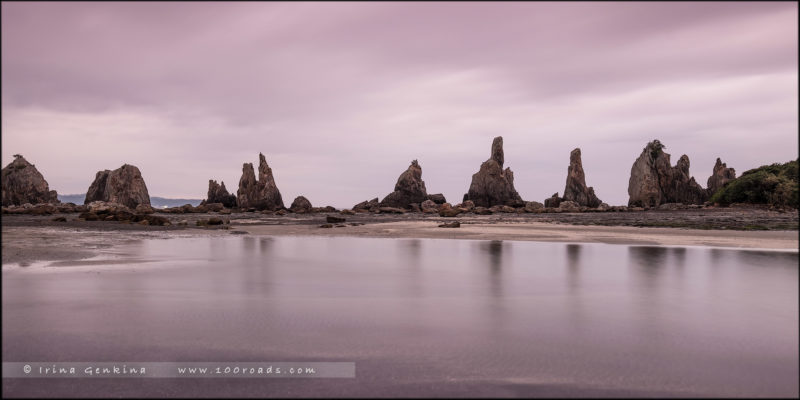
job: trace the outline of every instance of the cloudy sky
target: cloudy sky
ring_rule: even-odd
[[[459,203],[479,165],[489,157],[492,137],[504,136],[506,165],[515,172],[515,185],[523,199],[540,201],[564,189],[570,150],[581,147],[588,185],[608,204],[626,204],[630,168],[649,139],[661,139],[675,164],[682,153],[690,156],[691,172],[704,188],[717,156],[739,172],[765,164],[798,157],[798,3],[358,3],[120,3],[2,3],[2,165],[20,152],[42,172],[52,188],[63,194],[84,193],[99,169],[114,169],[126,162],[140,167],[152,196],[205,198],[209,179],[223,180],[234,193],[245,162],[257,163],[259,151],[265,153],[287,207],[295,196],[304,195],[314,204],[348,207],[363,200],[387,195],[412,159],[419,159],[429,193],[443,193],[452,203]]]

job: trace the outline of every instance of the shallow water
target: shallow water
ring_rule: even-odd
[[[208,396],[551,396],[798,396],[798,253],[701,248],[463,240],[240,236],[137,240],[115,247],[118,258],[105,267],[52,267],[57,273],[32,273],[23,269],[3,270],[3,361],[355,361],[356,379],[127,379],[80,380],[70,379],[3,379],[3,395]]]

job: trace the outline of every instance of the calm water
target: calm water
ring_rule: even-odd
[[[3,380],[3,395],[208,396],[626,396],[798,396],[798,253],[786,252],[496,241],[234,236],[222,238],[145,239],[119,247],[119,257],[143,262],[86,269],[63,266],[56,274],[14,269],[3,273],[2,358],[11,361],[356,361],[356,379],[129,379],[77,380],[73,379]]]

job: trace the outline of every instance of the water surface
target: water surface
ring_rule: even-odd
[[[83,268],[60,266],[56,273],[34,273],[22,268],[3,271],[3,361],[355,361],[356,379],[219,379],[77,380],[71,379],[3,380],[3,395],[118,396],[404,396],[798,396],[798,252],[748,251],[722,249],[464,240],[233,236],[224,238],[141,239],[118,247],[119,260]],[[125,260],[148,261],[123,265]]]

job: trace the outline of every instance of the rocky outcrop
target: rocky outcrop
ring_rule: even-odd
[[[559,207],[560,203],[562,200],[558,195],[557,191],[551,197],[544,200],[544,206],[548,208],[555,208]]]
[[[313,211],[312,205],[308,199],[303,196],[297,196],[292,203],[290,207],[290,210],[295,213],[308,213]]]
[[[428,194],[427,199],[432,201],[436,204],[443,204],[447,202],[445,197],[443,194],[439,193],[437,194]]]
[[[711,175],[707,181],[707,189],[709,196],[713,195],[718,190],[724,186],[728,182],[736,178],[736,173],[734,168],[727,168],[726,164],[721,162],[720,158],[717,158]]]
[[[380,207],[410,208],[410,204],[415,203],[419,204],[427,199],[427,193],[424,181],[421,179],[422,170],[417,160],[413,160],[407,170],[400,175],[397,181],[393,192],[386,196],[380,203]]]
[[[271,168],[268,165],[263,154],[259,153],[259,160],[258,179],[257,181],[252,163],[244,163],[237,193],[237,204],[240,209],[275,210],[284,208],[284,206],[281,195],[276,185]]]
[[[576,148],[570,154],[570,164],[568,168],[568,173],[563,197],[562,201],[573,201],[580,205],[594,208],[599,206],[602,202],[595,194],[593,188],[586,185],[584,171],[582,166],[581,153],[580,148]]]
[[[1,173],[2,177],[2,206],[17,205],[21,205],[27,203],[35,204],[40,203],[58,203],[57,194],[55,190],[49,190],[49,185],[40,172],[21,155],[16,154],[13,161],[3,168]]]
[[[478,172],[472,176],[472,181],[468,192],[464,196],[463,201],[472,200],[476,206],[483,207],[490,207],[496,205],[523,206],[525,203],[515,189],[513,185],[513,173],[510,168],[503,169],[504,160],[503,143],[502,137],[498,136],[493,140],[490,159],[482,163]]]
[[[656,207],[665,203],[701,204],[708,199],[708,193],[689,174],[689,158],[685,155],[681,156],[676,166],[672,167],[670,161],[670,155],[663,151],[664,146],[657,139],[647,144],[647,145],[632,166],[628,189],[629,197],[628,207]]]
[[[209,180],[209,186],[206,200],[205,200],[200,204],[206,204],[221,203],[224,207],[233,208],[237,206],[237,200],[236,196],[228,192],[223,181],[219,184],[214,180]]]
[[[353,210],[358,212],[362,212],[367,211],[374,209],[377,211],[378,205],[379,207],[379,202],[378,198],[373,198],[372,200],[364,201],[353,206],[352,209]]]
[[[133,209],[142,204],[150,207],[150,200],[147,188],[144,180],[138,168],[132,165],[126,164],[113,171],[107,170],[99,171],[87,192],[84,204],[88,204],[97,201],[120,204]]]

